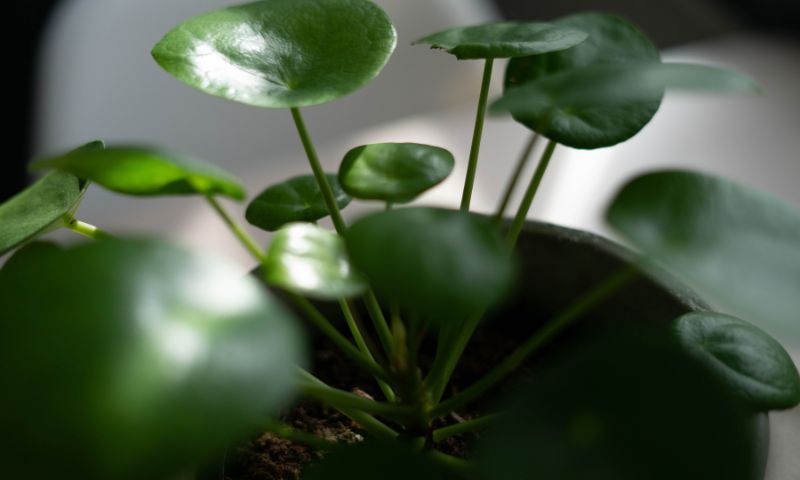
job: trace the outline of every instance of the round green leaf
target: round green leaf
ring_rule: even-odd
[[[792,408],[800,402],[800,376],[791,358],[778,342],[761,330],[748,323],[733,317],[713,312],[700,312],[685,315],[678,319],[673,329],[683,345],[701,360],[738,394],[755,409],[764,410]]]
[[[87,182],[65,173],[55,172],[47,175],[19,194],[0,205],[0,256],[25,243],[45,233],[63,226],[66,219],[75,213],[89,185]],[[94,141],[77,148],[76,152],[101,150],[105,147],[102,141]]]
[[[295,320],[254,280],[228,264],[155,242],[106,240],[60,251],[51,249],[28,255],[0,271],[0,304],[4,307],[0,331],[0,378],[5,392],[0,420],[9,439],[9,462],[4,462],[5,473],[16,478],[46,478],[121,479],[167,478],[192,463],[223,449],[229,441],[258,425],[260,416],[283,407],[294,393],[294,365],[304,359]]]
[[[547,77],[591,66],[622,64],[629,62],[659,62],[660,58],[657,49],[635,26],[617,16],[595,13],[584,13],[566,17],[553,23],[559,27],[572,28],[586,32],[589,36],[587,40],[571,49],[536,56],[512,59],[507,68],[505,81],[507,89],[516,88],[531,82],[540,81]],[[659,91],[634,102],[625,101],[599,107],[575,108],[560,108],[556,105],[546,104],[540,108],[515,117],[517,121],[559,143],[576,148],[592,149],[610,146],[631,138],[649,122],[659,107],[663,92]]]
[[[378,6],[367,0],[266,0],[214,11],[192,18],[173,29],[153,48],[152,55],[161,67],[178,79],[193,87],[212,95],[254,106],[272,108],[301,107],[329,102],[357,90],[376,76],[387,62],[396,45],[396,33],[388,17]]]
[[[455,163],[453,155],[445,149],[426,145],[407,143],[385,143],[357,147],[346,154],[339,170],[339,181],[346,192],[356,198],[378,200],[395,203],[409,202],[419,195],[443,181],[451,173]]]
[[[263,267],[265,279],[268,283],[284,289],[322,300],[333,300],[355,296],[366,290],[366,283],[360,275],[352,270],[347,256],[343,239],[336,234],[308,223],[299,223],[286,226],[277,232],[268,251]]]
[[[631,242],[709,300],[738,317],[800,339],[800,236],[800,212],[772,197],[715,177],[683,171],[661,171],[640,176],[627,184],[615,198],[607,214],[608,221]]]
[[[595,479],[702,480],[715,479],[738,480],[761,480],[758,450],[762,449],[753,430],[753,420],[738,400],[716,377],[664,335],[655,336],[641,331],[626,333],[620,330],[575,345],[554,363],[535,372],[531,384],[515,391],[513,400],[494,430],[489,430],[479,450],[486,478],[497,480],[542,479],[577,480]]]
[[[513,265],[505,243],[485,219],[456,211],[425,208],[410,208],[378,213],[361,219],[349,228],[344,237],[351,260],[358,270],[362,271],[379,294],[397,301],[405,309],[423,314],[432,322],[462,321],[465,317],[498,302],[509,289],[513,276]]]
[[[399,441],[390,442],[370,440],[356,445],[340,448],[332,452],[303,475],[303,480],[407,480],[411,479],[420,480],[442,480],[446,478],[433,463],[420,452],[412,450],[409,446]]]
[[[307,175],[293,178],[279,184],[267,188],[249,204],[245,214],[246,219],[250,224],[267,231],[274,231],[289,223],[296,222],[314,222],[329,215],[325,201],[314,175]],[[340,209],[343,209],[353,200],[341,189],[337,175],[327,175],[328,182],[332,189],[336,202]]]
[[[239,200],[245,199],[245,192],[238,179],[216,166],[153,148],[143,147],[116,146],[101,150],[80,150],[58,157],[37,162],[33,168],[52,168],[70,173],[92,181],[110,190],[124,194],[148,196],[159,195],[181,195],[186,194],[223,195]]]
[[[582,42],[587,38],[587,34],[579,30],[546,23],[497,22],[488,24],[455,28],[435,33],[418,40],[413,44],[429,44],[433,48],[445,50],[460,59],[505,58],[535,55],[568,49]]]
[[[570,70],[543,78],[506,91],[503,97],[490,107],[494,113],[509,111],[516,117],[533,118],[540,112],[554,108],[564,111],[600,107],[629,102],[642,102],[660,94],[667,88],[699,91],[752,93],[760,91],[758,85],[749,78],[734,72],[702,65],[652,62],[593,66]]]
[[[82,196],[82,189],[78,178],[70,174],[59,172],[52,172],[44,177],[28,188],[0,206],[0,256],[44,233],[64,225],[64,217],[69,215],[77,206]]]

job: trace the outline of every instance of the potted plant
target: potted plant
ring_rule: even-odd
[[[0,272],[0,360],[4,390],[2,421],[10,436],[4,468],[15,478],[170,479],[264,429],[273,445],[300,456],[312,467],[281,472],[272,478],[543,478],[763,479],[765,411],[792,407],[800,401],[800,378],[789,356],[773,338],[733,314],[795,336],[800,282],[800,214],[769,197],[721,179],[685,171],[648,172],[624,186],[608,210],[608,221],[640,251],[635,253],[591,234],[524,221],[557,145],[600,149],[629,139],[654,116],[666,88],[753,92],[754,83],[738,74],[706,66],[662,63],[649,40],[625,20],[605,14],[579,14],[548,23],[502,23],[447,30],[419,40],[463,59],[483,59],[485,67],[461,209],[398,208],[448,177],[456,159],[440,147],[410,143],[358,145],[345,156],[337,175],[324,172],[300,110],[353,92],[378,74],[395,48],[396,33],[385,13],[368,0],[267,0],[204,14],[175,27],[153,50],[154,59],[171,75],[207,93],[254,106],[290,110],[312,172],[268,187],[248,204],[247,221],[276,235],[265,250],[226,210],[219,197],[243,201],[247,195],[235,177],[216,167],[157,148],[93,143],[34,165],[55,170],[0,208],[0,253],[15,252]],[[151,239],[121,239],[75,217],[82,196],[91,183],[128,195],[199,195],[216,211],[258,263],[257,275],[248,276],[222,261]],[[549,142],[514,217],[502,221],[535,142],[529,144],[493,219],[469,213],[484,119],[487,111],[506,112]],[[289,406],[296,395],[313,400],[314,407],[347,423],[348,436],[303,429]],[[54,228],[67,228],[97,241],[67,248],[35,239]],[[509,58],[505,95],[489,107],[488,88],[495,59]],[[381,202],[386,208],[347,225],[340,212],[354,199]],[[317,330],[311,356],[300,324]],[[335,232],[315,224],[330,215]],[[335,385],[326,379],[331,372],[347,379]],[[713,312],[700,297],[727,311]]]

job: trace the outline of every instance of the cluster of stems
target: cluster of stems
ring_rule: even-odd
[[[507,378],[531,356],[580,316],[618,290],[634,277],[633,270],[626,270],[613,275],[575,300],[573,304],[554,317],[479,380],[456,394],[445,398],[448,383],[484,314],[477,311],[456,328],[443,328],[439,334],[436,356],[427,372],[423,372],[418,362],[419,349],[426,332],[425,326],[412,314],[405,319],[395,304],[384,310],[373,291],[368,290],[360,300],[371,321],[371,330],[356,318],[352,302],[341,298],[339,305],[349,331],[349,336],[339,330],[307,298],[290,292],[289,297],[299,311],[350,360],[372,376],[383,395],[383,399],[374,399],[330,386],[309,372],[297,367],[297,377],[302,393],[337,410],[360,426],[368,435],[383,439],[409,439],[435,461],[456,473],[468,472],[470,462],[438,452],[434,445],[450,437],[483,429],[501,414],[489,414],[464,421],[457,412],[479,399]],[[510,227],[503,227],[502,219],[538,139],[534,135],[527,142],[494,218],[497,227],[506,234],[509,251],[513,250],[556,146],[552,140],[547,144]],[[293,108],[291,112],[306,155],[337,232],[342,235],[347,227],[339,209],[299,109]],[[476,172],[492,65],[490,59],[486,64],[461,207],[463,211],[468,212]],[[260,264],[264,263],[265,251],[232,217],[213,195],[207,195],[207,201],[241,243]],[[278,421],[268,420],[264,426],[275,434],[316,449],[330,449],[334,444],[330,441],[295,429]],[[65,228],[95,239],[111,236],[106,232],[71,217],[64,219]]]

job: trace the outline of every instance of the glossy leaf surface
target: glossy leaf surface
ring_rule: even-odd
[[[572,70],[546,77],[506,91],[503,97],[491,106],[493,112],[509,111],[516,117],[533,118],[546,111],[598,108],[628,102],[642,102],[659,95],[667,88],[696,91],[753,93],[759,90],[758,85],[749,78],[737,73],[713,67],[690,64],[648,62],[593,66]],[[543,127],[548,121],[548,117],[540,117]]]
[[[677,320],[674,326],[674,332],[685,347],[702,361],[750,405],[755,409],[764,411],[790,408],[800,403],[800,376],[790,356],[777,341],[755,326],[731,316],[710,312],[699,312],[685,315]]]
[[[267,257],[263,267],[266,282],[287,290],[315,298],[333,300],[355,296],[363,292],[367,286],[363,278],[351,268],[347,255],[343,239],[334,233],[314,225],[305,223],[297,223],[286,226],[277,232],[267,253]]]
[[[582,42],[587,38],[587,34],[579,30],[546,23],[497,22],[488,24],[454,28],[435,33],[418,40],[414,44],[427,44],[436,49],[443,49],[461,59],[508,58],[535,55],[568,49]]]
[[[316,464],[303,476],[303,480],[373,480],[377,479],[388,480],[442,480],[446,478],[432,462],[419,452],[415,452],[408,446],[399,441],[391,442],[370,440],[366,442],[341,448],[325,456],[324,460]]]
[[[402,203],[410,201],[441,182],[451,173],[455,163],[453,155],[445,149],[426,145],[407,143],[384,143],[357,147],[346,154],[339,170],[339,180],[343,189],[355,198],[375,200],[397,203]]]
[[[430,321],[443,323],[462,321],[465,317],[499,301],[510,287],[514,269],[506,246],[488,222],[476,216],[454,211],[425,208],[408,208],[379,213],[364,218],[352,225],[345,235],[348,250],[355,267],[364,273],[378,293],[398,301],[401,307],[425,315]]]
[[[168,152],[146,147],[115,146],[100,150],[85,150],[77,151],[58,157],[37,162],[33,168],[52,168],[70,173],[90,180],[112,191],[132,195],[150,196],[157,195],[180,195],[191,194],[224,195],[241,201],[245,196],[245,192],[238,179],[216,166]]]
[[[330,215],[314,175],[307,175],[293,178],[279,184],[269,187],[260,194],[249,204],[245,214],[247,221],[251,224],[267,231],[274,231],[289,223],[296,222],[314,222]],[[344,209],[352,200],[342,189],[336,175],[327,175],[328,182],[332,189],[336,202],[340,209]]]
[[[643,175],[629,182],[615,198],[607,214],[608,221],[631,242],[645,253],[658,261],[706,298],[733,314],[777,333],[783,333],[800,340],[800,236],[800,212],[767,195],[725,180],[702,174],[683,171],[663,171]]]
[[[485,477],[495,480],[517,480],[524,478],[571,480],[599,479],[704,480],[715,478],[733,480],[760,480],[758,450],[749,415],[735,396],[711,373],[673,342],[639,331],[634,333],[618,329],[613,335],[597,336],[590,341],[579,343],[533,375],[530,386],[516,391],[508,413],[501,418],[497,428],[487,434],[481,448]]]
[[[380,8],[368,0],[268,0],[222,9],[189,19],[168,33],[153,49],[152,55],[162,68],[181,81],[208,94],[259,107],[276,108],[299,107],[325,103],[350,93],[365,85],[381,71],[395,48],[396,35],[390,20]]]
[[[557,26],[576,29],[586,32],[589,36],[585,41],[571,49],[535,56],[512,59],[507,68],[505,83],[507,89],[516,88],[531,82],[541,81],[548,77],[591,66],[623,64],[630,62],[659,62],[660,57],[656,48],[645,35],[627,21],[613,15],[594,13],[583,13],[566,17],[555,22]],[[559,143],[576,148],[592,149],[610,146],[631,138],[649,122],[659,107],[663,92],[657,92],[634,102],[622,102],[600,107],[574,108],[546,108],[514,117],[517,121]]]
[[[152,241],[105,240],[66,250],[50,249],[27,255],[0,271],[0,302],[3,306],[3,320],[0,324],[0,360],[5,366],[0,374],[7,395],[0,415],[7,435],[14,439],[9,448],[11,463],[3,463],[7,474],[19,478],[46,478],[123,479],[166,478],[226,446],[228,442],[258,425],[260,416],[283,407],[294,391],[293,365],[303,362],[303,348],[293,318],[254,280],[228,264]]]

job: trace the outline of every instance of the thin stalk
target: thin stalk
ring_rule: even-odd
[[[321,192],[329,213],[331,216],[335,229],[340,235],[345,232],[346,226],[337,203],[332,189],[321,165],[314,146],[306,127],[299,108],[293,107],[291,111],[297,130],[307,156],[311,168]]]
[[[95,226],[70,217],[70,218],[65,219],[64,227],[74,232],[92,239],[96,240],[113,238],[113,235]]]
[[[207,195],[206,198],[209,203],[221,218],[226,225],[248,251],[261,265],[265,260],[265,254],[256,241],[235,221],[215,198],[211,195]]]
[[[344,353],[360,366],[374,376],[384,381],[390,381],[389,377],[382,367],[373,360],[367,357],[336,329],[319,311],[312,303],[302,296],[290,293],[289,295],[298,308],[300,308],[310,321]]]
[[[463,326],[450,334],[456,336],[447,338],[438,345],[436,357],[434,361],[434,365],[425,381],[426,385],[430,388],[432,399],[435,404],[439,402],[443,395],[446,387],[467,346],[484,315],[483,310],[469,317]]]
[[[339,303],[347,324],[360,351],[370,360],[374,361],[374,357],[365,340],[357,323],[350,307],[346,300],[342,299]],[[396,400],[396,396],[389,384],[376,377],[376,380],[381,390],[388,401],[393,402]]]
[[[482,82],[473,135],[466,178],[460,207],[462,211],[469,211],[475,180],[483,130],[493,67],[494,58],[488,58],[485,62]]]
[[[310,447],[316,450],[328,451],[336,448],[339,446],[336,442],[325,439],[316,435],[298,430],[282,422],[269,419],[264,424],[265,430],[281,438],[303,445]]]
[[[435,430],[432,433],[432,438],[435,443],[438,443],[448,438],[465,433],[483,429],[494,422],[499,418],[500,414],[491,414],[493,415],[488,415]]]
[[[363,297],[365,307],[371,318],[379,340],[387,358],[392,358],[392,348],[393,342],[391,333],[388,324],[375,294],[372,290],[368,290]]]
[[[590,289],[563,311],[548,322],[538,331],[497,366],[481,379],[457,395],[441,403],[431,411],[431,418],[436,418],[444,415],[472,402],[506,378],[520,366],[531,355],[535,353],[578,318],[621,289],[635,278],[637,273],[633,268],[628,267],[610,276],[606,280]]]
[[[428,453],[429,458],[446,470],[455,475],[462,478],[476,478],[477,466],[474,462],[446,454],[437,450],[430,450]]]
[[[380,415],[399,422],[405,422],[409,419],[416,418],[417,413],[413,408],[395,403],[380,402],[366,398],[341,390],[329,387],[321,387],[310,383],[306,383],[301,386],[302,392],[308,396],[339,409],[340,408],[351,410],[359,410],[366,413]]]
[[[359,410],[338,407],[334,405],[329,405],[360,425],[367,432],[377,438],[388,440],[393,440],[398,437],[398,433],[369,414]],[[297,368],[300,377],[307,383],[322,388],[332,388],[310,373],[301,368]]]
[[[557,143],[551,140],[548,143],[533,176],[515,217],[509,230],[507,239],[510,246],[514,247],[525,222],[526,218],[534,199],[551,159]]]
[[[530,137],[521,153],[510,179],[501,202],[495,214],[494,219],[495,224],[500,225],[511,198],[516,189],[522,174],[530,159],[533,151],[540,137],[537,133],[533,132]]]

